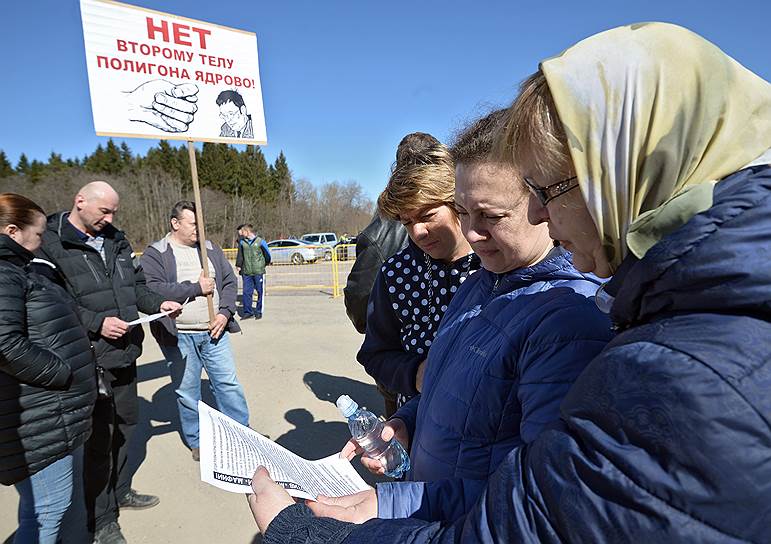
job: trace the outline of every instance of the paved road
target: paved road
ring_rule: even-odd
[[[306,458],[321,458],[338,450],[349,436],[347,427],[333,404],[338,395],[345,393],[378,412],[382,412],[382,401],[370,379],[354,360],[361,338],[346,319],[342,299],[309,295],[266,296],[266,315],[261,321],[248,320],[243,323],[244,334],[231,337],[240,376],[250,406],[252,427]],[[141,418],[134,445],[133,465],[138,468],[134,481],[135,489],[161,496],[161,504],[152,510],[123,513],[120,522],[130,543],[165,544],[191,543],[212,544],[258,544],[260,539],[243,496],[225,492],[200,482],[199,468],[181,442],[173,392],[159,349],[148,333],[138,372]],[[14,488],[0,487],[0,542],[15,530],[18,499]]]

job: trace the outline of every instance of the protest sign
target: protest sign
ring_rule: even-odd
[[[80,0],[94,126],[98,135],[265,145],[267,141],[259,74],[256,34],[108,0]]]

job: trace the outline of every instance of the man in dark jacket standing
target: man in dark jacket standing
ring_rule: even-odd
[[[120,508],[149,508],[159,503],[158,497],[138,494],[131,488],[131,477],[127,465],[128,444],[137,422],[138,410],[136,374],[136,360],[140,355],[144,335],[142,327],[132,327],[127,323],[138,318],[139,312],[178,311],[181,304],[165,300],[147,287],[141,269],[135,269],[132,260],[132,249],[123,232],[111,225],[118,208],[119,196],[107,182],[95,181],[84,186],[77,194],[71,212],[59,212],[49,217],[40,252],[43,258],[55,264],[64,276],[68,290],[78,303],[80,314],[95,350],[99,380],[99,396],[94,409],[92,434],[86,444],[84,456],[84,480],[86,504],[90,530],[95,532],[95,543],[126,543],[117,521]]]
[[[243,389],[237,378],[228,333],[240,332],[240,328],[233,318],[236,310],[237,280],[233,270],[220,247],[206,240],[209,273],[207,279],[203,277],[194,203],[181,200],[172,207],[170,222],[171,231],[167,236],[151,245],[142,256],[142,265],[146,273],[149,286],[166,297],[179,302],[189,301],[176,321],[164,318],[151,323],[151,330],[166,358],[176,394],[183,437],[195,461],[199,461],[199,441],[198,402],[201,398],[201,372],[206,369],[219,410],[243,425],[248,426],[249,413]],[[211,293],[213,302],[216,313],[214,320],[210,322],[206,297]]]

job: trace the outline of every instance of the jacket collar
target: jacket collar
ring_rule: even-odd
[[[0,234],[0,258],[18,266],[23,267],[29,264],[34,257],[34,255],[12,239],[11,237],[5,234]]]
[[[170,243],[170,239],[171,233],[169,232],[163,238],[152,243],[150,246],[155,249],[161,253],[163,253],[168,250],[171,250]],[[213,249],[213,245],[211,241],[207,239],[206,244],[207,250],[212,251]],[[195,248],[199,248],[200,244],[196,244]]]
[[[55,233],[61,241],[72,245],[87,246],[79,234],[77,229],[70,223],[68,219],[70,212],[64,211],[49,216],[48,221],[47,228]],[[109,223],[100,233],[106,240],[115,240],[116,242],[125,238],[124,233]]]
[[[497,280],[497,285],[509,285],[521,282],[531,283],[537,281],[569,280],[582,279],[595,283],[598,287],[602,284],[601,280],[591,274],[582,273],[576,270],[572,263],[572,254],[558,245],[542,260],[529,267],[522,268],[499,274],[491,272],[483,268],[479,271],[483,273],[484,281],[494,284]]]
[[[715,185],[713,205],[649,249],[642,259],[630,262],[628,267],[612,284],[620,283],[610,316],[620,328],[653,320],[658,316],[698,312],[750,314],[771,320],[771,307],[768,294],[771,283],[771,270],[768,266],[768,248],[771,244],[771,166],[756,166],[730,175]]]

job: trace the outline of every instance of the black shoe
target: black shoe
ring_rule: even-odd
[[[255,316],[252,314],[247,314],[240,318],[241,321],[254,318]]]
[[[120,509],[144,509],[153,507],[159,504],[160,500],[157,496],[136,493],[138,492],[132,489],[118,500],[118,505]]]
[[[200,449],[196,447],[195,448],[191,448],[191,452],[193,461],[198,462],[200,462]]]
[[[257,319],[262,319],[262,314],[255,314],[254,318]]]
[[[117,522],[113,521],[95,531],[93,544],[127,544],[127,541],[123,535],[120,527]]]

